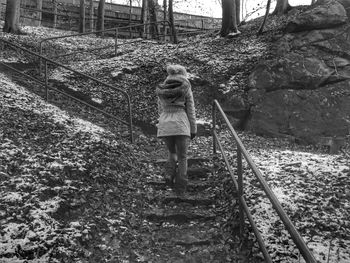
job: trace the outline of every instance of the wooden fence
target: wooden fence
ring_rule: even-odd
[[[79,4],[79,0],[59,0],[55,6],[52,0],[43,0],[42,13],[37,7],[37,0],[21,0],[21,24],[36,26],[40,25],[48,27],[55,27],[59,29],[78,31],[79,23],[79,13],[80,9]],[[106,3],[105,10],[105,28],[110,28],[124,26],[130,23],[137,24],[141,21],[141,7],[132,7],[130,16],[130,7],[125,5]],[[221,25],[221,19],[195,15],[180,13],[174,13],[174,17],[177,28],[181,32],[200,30],[205,30],[217,28]],[[96,30],[97,13],[98,1],[94,1],[93,30]],[[4,18],[4,13],[6,5],[6,0],[0,0],[0,14],[2,21]],[[90,30],[90,10],[87,4],[86,7],[86,28]],[[162,10],[158,10],[158,17],[161,21],[163,16]]]

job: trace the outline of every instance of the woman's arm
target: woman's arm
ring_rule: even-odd
[[[191,88],[189,88],[187,93],[186,96],[186,110],[190,125],[190,132],[191,134],[195,134],[197,133],[197,129],[196,118],[194,101],[193,94]]]
[[[158,111],[159,117],[163,111],[163,108],[161,103],[159,97],[157,97]]]

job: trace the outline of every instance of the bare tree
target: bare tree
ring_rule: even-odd
[[[85,31],[85,0],[80,0],[80,9],[79,26],[79,31],[80,33],[84,33]]]
[[[97,26],[96,24],[97,30],[98,31],[103,31],[104,29],[104,24],[105,8],[105,0],[100,0],[99,2],[98,9]],[[100,34],[103,35],[103,34],[104,33]]]
[[[257,35],[261,35],[263,32],[264,27],[268,16],[270,11],[271,0],[268,0],[267,4],[266,11],[263,22],[262,23],[258,31]]]
[[[20,28],[19,27],[20,5],[20,0],[7,0],[6,3],[5,19],[5,23],[3,28],[3,32],[10,33],[20,34],[21,32]]]
[[[143,38],[145,34],[147,37],[147,26],[145,25],[148,21],[148,16],[147,14],[148,10],[147,5],[148,1],[146,0],[142,0],[141,13],[141,23],[144,24],[142,34],[142,36]]]
[[[155,0],[148,0],[148,5],[150,21],[151,25],[150,26],[150,31],[152,38],[159,38],[159,32],[158,27],[156,23],[157,23],[157,19],[156,4],[154,1]]]
[[[89,0],[89,28],[91,32],[93,31],[94,27],[94,6],[93,2],[94,2],[93,0]]]
[[[37,6],[38,12],[36,13],[38,13],[37,17],[38,21],[37,25],[40,26],[41,26],[42,16],[42,11],[43,1],[41,0],[37,0]]]
[[[221,29],[220,34],[222,37],[231,36],[241,33],[238,31],[237,25],[236,10],[236,1],[234,0],[222,0],[222,25]]]
[[[167,19],[167,0],[163,0],[163,22],[164,20],[163,25],[163,34],[165,40],[167,24],[165,22]]]
[[[132,21],[132,0],[129,0],[129,25],[131,25]],[[129,31],[129,36],[131,39],[132,35],[132,29],[130,26]]]
[[[273,10],[273,14],[280,15],[287,13],[291,8],[290,4],[289,6],[289,1],[287,0],[277,0],[277,2],[274,12]]]
[[[52,0],[53,6],[53,11],[54,15],[53,20],[53,27],[56,28],[57,26],[57,17],[58,5],[57,0]]]
[[[239,25],[241,21],[240,17],[241,13],[241,0],[235,0],[235,5],[236,9],[235,7],[236,15],[236,24]]]
[[[171,35],[173,36],[173,43],[178,43],[177,35],[176,33],[174,20],[173,9],[173,0],[169,0],[168,10],[169,14],[169,18],[170,26]]]

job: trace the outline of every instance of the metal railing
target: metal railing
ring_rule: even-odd
[[[222,154],[222,155],[235,186],[238,191],[240,222],[240,232],[242,237],[244,229],[245,215],[246,215],[256,237],[260,248],[266,262],[273,262],[267,250],[262,237],[255,223],[251,213],[249,210],[245,197],[243,183],[243,175],[242,156],[243,156],[254,175],[258,180],[263,190],[272,204],[272,206],[279,216],[301,254],[307,263],[315,263],[317,262],[313,255],[302,238],[285,212],[277,198],[269,187],[262,174],[253,161],[248,152],[245,148],[242,142],[232,126],[217,100],[214,100],[213,104],[212,113],[213,127],[212,125],[213,145],[213,150],[214,154],[217,152],[216,146],[218,145]],[[236,158],[237,164],[237,179],[235,178],[235,174],[231,167],[230,163],[216,130],[217,120],[216,115],[217,111],[226,124],[237,146],[237,154]]]
[[[1,44],[0,49],[4,49],[4,44],[14,49],[16,49],[31,55],[45,62],[44,71],[44,80],[41,80],[25,73],[0,61],[0,64],[40,84],[45,87],[45,95],[46,101],[49,101],[49,91],[52,90],[58,92],[95,110],[113,119],[122,124],[127,126],[130,134],[130,140],[133,144],[134,139],[133,136],[133,130],[132,115],[131,102],[130,97],[127,92],[112,86],[86,74],[72,69],[66,66],[34,52],[30,50],[24,48],[16,44],[10,42],[1,38],[0,39]],[[123,120],[105,111],[69,94],[61,90],[57,89],[51,84],[49,83],[48,68],[49,63],[57,67],[60,67],[88,80],[97,83],[97,84],[121,94],[125,98],[127,105],[127,115],[128,121]]]
[[[155,23],[139,24],[125,26],[121,27],[113,28],[97,31],[82,33],[66,35],[47,38],[44,39],[39,42],[39,53],[42,57],[43,55],[43,46],[46,42],[54,40],[67,38],[72,37],[76,37],[90,35],[105,34],[103,33],[112,32],[114,35],[114,55],[117,56],[118,48],[118,46],[120,46],[123,44],[118,44],[118,33],[123,30],[126,29],[137,28],[141,28],[147,26],[156,26],[159,24],[166,24],[170,25],[169,21],[165,20],[166,21],[159,21]],[[62,55],[62,56],[66,56],[73,55],[79,53],[88,52],[110,48],[110,46],[104,46],[106,47],[101,47],[93,49],[85,50],[81,50]],[[40,70],[42,66],[42,64],[41,59],[40,61]],[[134,42],[138,42],[143,40],[138,40]],[[55,56],[55,58],[59,57],[61,56]],[[130,43],[125,43],[128,44]]]
[[[210,30],[218,28],[221,24],[212,22],[216,19],[212,18],[196,18],[194,19],[178,19],[173,22],[175,22],[175,26],[176,28],[193,29],[198,31],[201,30]],[[205,26],[207,25],[205,24],[212,25],[211,27]],[[198,27],[198,23],[200,24]]]

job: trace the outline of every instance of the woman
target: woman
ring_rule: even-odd
[[[193,139],[196,135],[197,129],[196,123],[194,101],[190,83],[187,77],[186,69],[180,65],[169,65],[167,68],[168,75],[164,82],[157,87],[156,92],[158,99],[158,108],[160,116],[159,119],[157,136],[163,139],[169,152],[168,155],[168,161],[166,165],[166,172],[165,179],[167,184],[174,188],[176,193],[183,194],[186,190],[188,181],[187,174],[187,151],[189,143],[189,138]],[[178,172],[175,168],[178,161]]]

